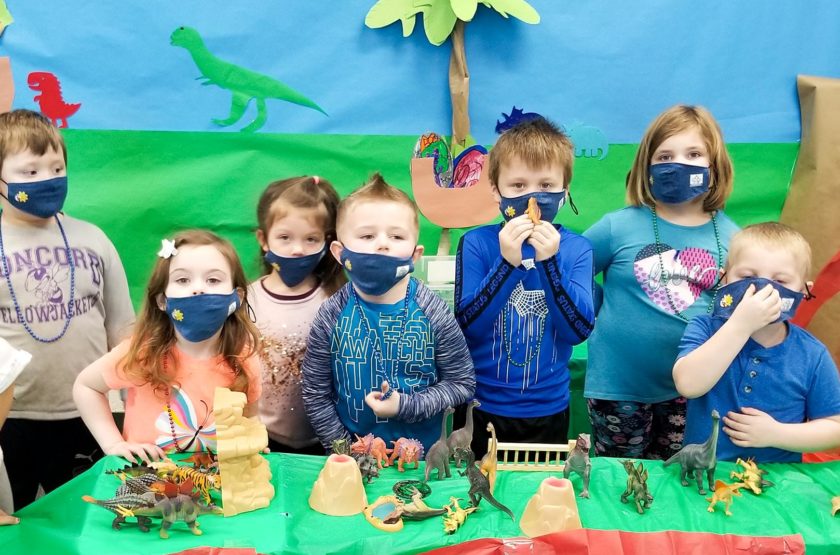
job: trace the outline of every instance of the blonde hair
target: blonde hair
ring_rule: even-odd
[[[269,230],[275,221],[287,215],[290,209],[300,208],[315,210],[327,244],[336,239],[336,219],[339,202],[339,197],[332,184],[328,181],[319,177],[301,176],[272,182],[268,185],[258,201],[257,210],[258,227],[267,239]],[[336,291],[347,281],[339,263],[331,256],[324,256],[316,267],[313,273],[320,282],[326,293],[330,295]],[[274,269],[263,259],[263,252],[259,251],[265,272],[270,273]]]
[[[0,114],[0,171],[7,156],[27,150],[38,156],[42,156],[50,149],[61,152],[66,165],[67,159],[67,153],[65,144],[59,131],[49,120],[39,113],[24,109],[19,109]]]
[[[380,201],[393,202],[407,206],[412,210],[414,228],[419,231],[419,221],[417,205],[405,192],[388,184],[378,172],[372,175],[367,182],[347,196],[340,202],[336,219],[336,227],[340,227],[341,223],[346,217],[349,210],[355,205],[364,202],[375,202]]]
[[[626,203],[633,206],[655,206],[649,185],[649,168],[654,153],[665,140],[677,134],[697,128],[704,141],[709,158],[710,180],[709,191],[703,201],[703,211],[711,212],[721,209],[732,191],[734,178],[734,172],[731,160],[725,145],[719,125],[709,111],[699,106],[676,105],[661,113],[646,130],[627,178]]]
[[[502,166],[511,163],[514,158],[519,158],[529,169],[534,169],[559,165],[564,175],[564,187],[568,186],[572,178],[574,158],[574,147],[567,135],[554,124],[544,118],[538,118],[518,124],[502,134],[489,154],[489,178],[491,185],[497,187]]]
[[[167,313],[159,308],[158,301],[165,293],[169,280],[169,273],[172,257],[166,258],[158,257],[145,292],[144,304],[135,327],[128,352],[120,363],[127,378],[151,385],[157,393],[168,393],[175,383],[172,372],[166,370],[166,359],[171,358],[171,352],[176,340],[174,328]],[[247,314],[247,299],[246,294],[248,283],[236,252],[230,242],[208,231],[202,230],[188,230],[176,234],[174,240],[176,249],[186,245],[197,246],[213,246],[221,253],[230,266],[234,288],[244,296],[239,308],[223,324],[220,340],[220,352],[232,370],[235,377],[231,389],[247,393],[248,379],[240,362],[252,355],[259,344],[259,333]]]
[[[801,276],[804,281],[810,272],[811,264],[811,248],[808,242],[802,234],[789,226],[778,222],[765,222],[747,226],[732,236],[729,246],[729,251],[725,267],[727,271],[736,261],[742,249],[746,246],[758,246],[782,249],[793,255],[800,263]]]

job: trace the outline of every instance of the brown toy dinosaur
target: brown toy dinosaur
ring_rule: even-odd
[[[453,407],[447,407],[444,412],[441,423],[441,431],[439,439],[429,449],[425,458],[425,480],[427,483],[433,470],[437,470],[437,480],[451,477],[449,461],[451,455],[447,441],[447,428],[448,416],[454,413]]]
[[[711,498],[707,498],[705,499],[711,503],[707,509],[708,512],[715,512],[715,505],[719,502],[723,502],[725,505],[725,516],[731,516],[732,514],[730,508],[734,496],[741,496],[740,489],[745,486],[741,483],[727,484],[721,480],[717,480],[714,485],[714,491]]]
[[[214,505],[202,505],[187,495],[179,495],[173,498],[163,497],[152,506],[117,509],[123,517],[154,517],[163,519],[159,534],[161,538],[165,539],[169,537],[168,530],[175,521],[184,521],[194,535],[201,535],[202,531],[198,527],[197,517],[202,514],[222,514],[222,510]]]
[[[590,434],[580,433],[573,449],[569,454],[564,465],[564,478],[569,479],[571,471],[581,475],[583,482],[583,488],[579,496],[582,498],[590,498],[589,485],[591,468],[591,464],[589,456],[590,440]]]
[[[397,465],[399,472],[404,472],[404,465],[414,463],[414,469],[419,468],[419,460],[423,458],[424,450],[423,446],[417,439],[409,439],[401,437],[397,440],[392,442],[394,446],[388,463],[393,465],[394,459],[397,459]]]
[[[361,454],[369,454],[375,458],[379,469],[389,466],[388,453],[391,451],[387,449],[384,440],[370,433],[361,438],[358,434],[354,434],[357,440],[351,444],[350,451],[352,455]]]
[[[479,468],[484,475],[487,476],[490,488],[490,492],[493,493],[495,484],[498,460],[497,459],[497,440],[494,426],[492,422],[488,422],[486,429],[491,436],[490,443],[488,451],[480,461]]]

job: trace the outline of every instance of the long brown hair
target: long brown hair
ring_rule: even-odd
[[[171,258],[158,257],[147,286],[143,306],[134,330],[128,353],[121,362],[126,377],[132,380],[151,384],[157,393],[168,393],[174,383],[174,373],[166,370],[166,359],[171,357],[171,351],[176,341],[174,327],[165,311],[160,309],[159,302],[168,286]],[[215,247],[229,263],[234,288],[243,296],[242,304],[223,324],[219,345],[219,351],[233,371],[235,379],[231,389],[235,391],[248,392],[248,379],[241,362],[253,354],[259,344],[259,333],[247,314],[247,299],[246,294],[248,283],[243,269],[235,250],[230,242],[208,231],[202,230],[188,230],[176,234],[174,240],[176,249],[186,245]]]
[[[325,245],[329,245],[336,237],[336,218],[339,202],[339,196],[330,182],[316,176],[300,176],[272,182],[268,185],[258,201],[257,210],[258,228],[267,240],[270,229],[274,222],[285,215],[284,209],[290,207],[316,210],[325,236]],[[328,295],[334,294],[347,280],[339,263],[327,253],[321,260],[313,272]],[[274,269],[265,262],[262,250],[259,255],[266,273],[271,273]]]

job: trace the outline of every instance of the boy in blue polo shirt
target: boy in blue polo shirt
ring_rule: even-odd
[[[688,399],[685,444],[704,442],[709,433],[711,410],[716,409],[723,417],[723,431],[718,440],[717,459],[730,461],[752,457],[761,462],[801,462],[801,452],[817,451],[840,446],[840,375],[826,347],[805,330],[788,322],[812,283],[805,281],[811,260],[810,246],[801,234],[782,224],[771,222],[749,226],[732,237],[725,269],[724,286],[717,292],[714,313],[694,318],[686,328],[673,374],[678,391]]]

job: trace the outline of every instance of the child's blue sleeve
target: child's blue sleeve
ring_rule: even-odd
[[[585,244],[585,248],[572,250],[568,247],[564,254],[562,239],[559,255],[537,263],[540,277],[546,296],[546,301],[552,320],[560,338],[566,343],[576,345],[587,339],[593,329],[594,317],[594,308],[592,287],[593,281],[593,269],[592,252],[586,240],[575,236],[576,241],[570,247],[579,243]],[[561,270],[560,263],[561,256],[570,256],[575,255],[574,261],[566,272]]]
[[[455,314],[458,323],[467,333],[480,334],[492,328],[493,323],[502,311],[515,287],[527,273],[523,267],[516,268],[509,263],[499,254],[491,258],[491,252],[483,248],[480,242],[480,235],[469,233],[461,237],[456,256]]]
[[[840,376],[836,365],[827,350],[823,349],[806,397],[806,416],[810,420],[840,415]]]
[[[610,263],[614,255],[612,247],[612,228],[610,215],[608,213],[583,233],[584,237],[589,240],[592,246],[593,254],[593,271],[594,275],[601,273]]]
[[[330,308],[337,303],[328,300],[320,308],[311,326],[304,358],[302,364],[302,396],[306,412],[313,428],[324,447],[329,451],[332,447],[332,441],[338,439],[350,439],[350,433],[340,420],[333,394],[334,389],[333,385],[330,343],[336,319],[330,317]]]
[[[441,412],[448,407],[457,407],[473,397],[475,390],[475,373],[473,363],[464,336],[447,305],[426,289],[423,298],[417,300],[430,322],[435,344],[435,362],[437,370],[437,382],[426,389],[410,395],[400,394],[400,406],[397,418],[409,423],[425,420]]]
[[[712,320],[709,315],[698,315],[689,322],[686,327],[683,335],[679,344],[677,360],[689,354],[702,345],[713,335]]]

